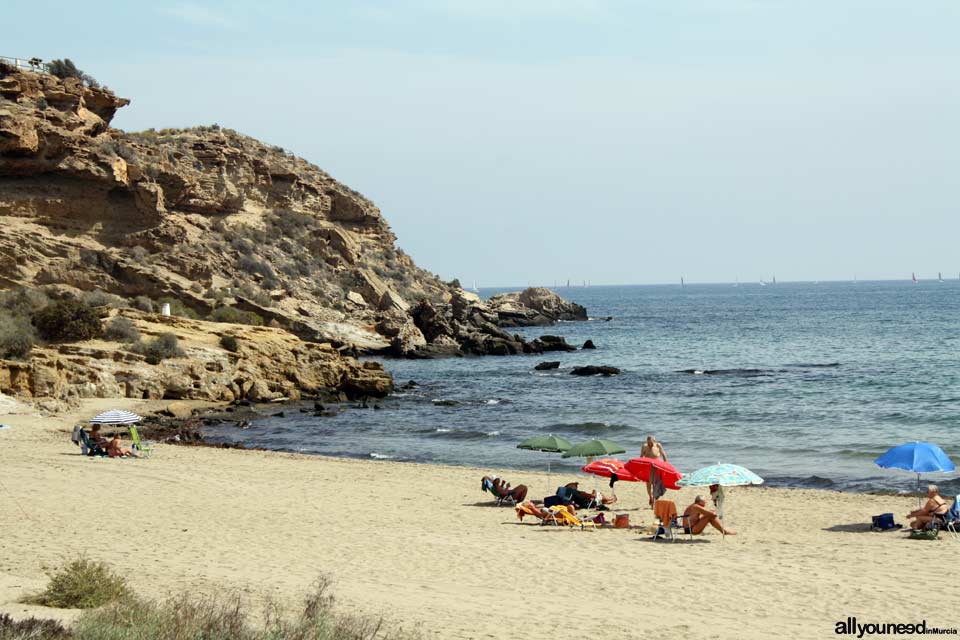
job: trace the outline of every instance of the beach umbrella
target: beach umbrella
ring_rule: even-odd
[[[112,425],[130,425],[142,421],[142,417],[129,411],[121,410],[111,410],[99,414],[90,420],[91,424]]]
[[[738,465],[723,463],[719,463],[695,471],[677,482],[678,486],[709,486],[713,485],[726,486],[757,485],[761,484],[765,481],[750,470]]]
[[[574,445],[562,453],[562,458],[577,457],[593,458],[597,457],[613,455],[621,453],[625,453],[625,449],[618,444],[608,440],[596,439]]]
[[[561,453],[571,448],[571,443],[563,438],[552,435],[536,436],[527,439],[517,445],[517,448],[527,450],[549,453]],[[547,467],[548,475],[550,472],[550,461],[548,457]]]
[[[640,481],[647,481],[651,479],[651,473],[654,472],[659,475],[663,484],[666,489],[678,490],[680,487],[676,484],[684,475],[670,463],[658,458],[651,458],[641,457],[632,459],[626,463],[626,469],[630,472]]]
[[[730,486],[757,485],[761,484],[765,481],[756,474],[742,466],[725,463],[719,463],[695,471],[677,482],[678,486],[707,486],[718,485],[719,487]],[[723,510],[724,492],[720,490],[716,499],[717,510],[719,517],[723,520]]]
[[[610,478],[611,476],[616,475],[618,480],[633,482],[639,481],[639,479],[625,467],[625,463],[618,459],[604,458],[590,463],[581,467],[581,471],[598,476]]]
[[[955,470],[955,465],[942,449],[935,444],[917,441],[906,443],[890,449],[874,461],[880,468],[891,468],[900,469],[917,473],[917,480],[918,502],[919,500],[920,474],[935,472],[950,472]]]
[[[518,444],[516,448],[543,452],[558,453],[566,451],[572,447],[571,443],[566,439],[552,435],[544,436],[537,436],[529,438]]]

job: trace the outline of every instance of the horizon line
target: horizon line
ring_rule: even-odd
[[[502,289],[509,288],[524,289],[534,287],[540,287],[550,289],[580,289],[596,287],[649,286],[713,285],[774,286],[782,284],[795,284],[878,283],[913,282],[909,276],[904,278],[832,279],[777,280],[774,284],[774,280],[724,281],[683,281],[634,283],[593,283],[587,280],[585,285],[582,281],[568,285],[555,283],[551,284],[529,282],[525,284],[476,284],[476,289]],[[938,282],[960,281],[960,271],[957,278],[918,277],[917,282]],[[472,287],[462,286],[466,291],[472,291]]]

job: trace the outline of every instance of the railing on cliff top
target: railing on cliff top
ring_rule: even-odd
[[[49,65],[38,58],[33,58],[27,59],[4,56],[0,56],[0,61],[16,68],[42,73],[50,73],[49,69]]]

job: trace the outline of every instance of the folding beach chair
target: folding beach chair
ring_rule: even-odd
[[[659,522],[657,529],[653,537],[654,540],[663,539],[669,540],[674,543],[677,539],[677,535],[676,530],[684,531],[685,528],[682,523],[686,519],[690,517],[686,515],[679,515],[674,501],[665,499],[658,499],[654,505],[654,513]],[[692,532],[687,528],[688,535],[692,541]]]
[[[955,539],[960,538],[960,509],[960,495],[956,495],[954,499],[953,503],[949,510],[941,517],[933,521],[938,527],[947,530]]]
[[[89,435],[81,425],[74,430],[72,438],[73,442],[79,446],[83,456],[100,457],[108,456],[106,450],[102,445],[94,445]]]
[[[149,457],[152,450],[152,442],[148,441],[141,441],[137,428],[133,425],[129,425],[129,431],[132,443],[132,449],[140,452],[145,457]]]
[[[553,514],[555,522],[562,525],[573,527],[578,527],[582,530],[588,527],[597,527],[598,523],[592,520],[582,520],[578,518],[564,505],[559,505],[549,508]]]

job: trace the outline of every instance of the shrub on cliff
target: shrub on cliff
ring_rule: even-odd
[[[12,317],[2,316],[0,320],[0,358],[22,359],[28,356],[35,342],[35,334],[34,329],[27,319],[23,317]]]
[[[100,606],[110,602],[129,598],[131,593],[124,578],[112,571],[110,567],[102,562],[81,558],[71,562],[49,576],[49,583],[43,592],[23,599],[25,603],[51,607],[88,609]]]
[[[146,362],[150,364],[158,364],[163,360],[168,358],[183,357],[185,354],[179,346],[179,341],[176,335],[172,333],[164,333],[147,342],[139,341],[132,346],[131,350],[145,356]]]
[[[51,342],[69,342],[93,339],[102,336],[103,328],[98,313],[92,308],[76,300],[64,300],[46,306],[35,313],[33,317],[33,323],[40,337]]]
[[[230,352],[233,353],[237,352],[239,348],[238,341],[235,336],[229,335],[224,335],[220,337],[219,343],[221,347]]]
[[[16,290],[0,292],[0,307],[9,317],[29,318],[38,310],[48,305],[50,302],[49,298],[40,290],[20,288]]]
[[[241,310],[234,307],[224,306],[216,309],[212,312],[208,318],[210,321],[224,323],[244,324],[248,325],[259,326],[263,325],[263,320],[258,314]]]
[[[53,75],[61,79],[72,78],[70,77],[79,79],[91,88],[98,88],[99,84],[96,79],[80,70],[69,58],[61,59],[57,59],[53,60],[47,64],[47,70]]]
[[[141,336],[139,331],[131,320],[122,316],[118,316],[109,321],[106,326],[105,335],[108,339],[120,342],[135,342],[139,340]]]
[[[133,307],[142,311],[150,313],[155,313],[155,307],[153,301],[149,297],[140,295],[136,297],[133,302]]]

